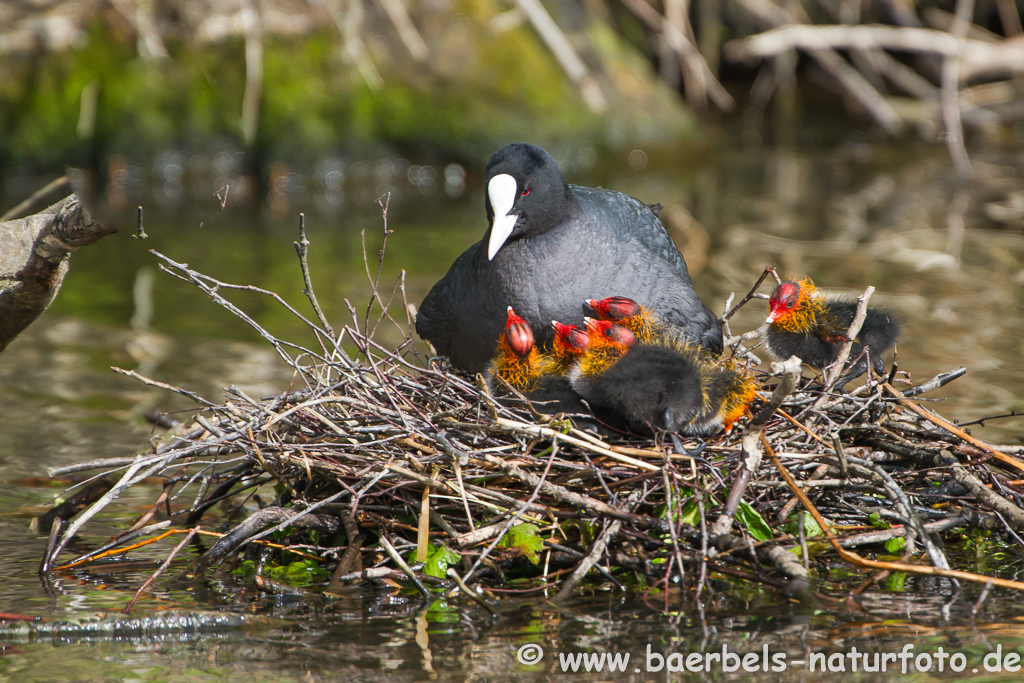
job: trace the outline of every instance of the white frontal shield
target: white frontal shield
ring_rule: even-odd
[[[487,192],[494,214],[488,246],[488,260],[492,260],[511,234],[519,215],[510,214],[518,191],[517,183],[513,177],[507,174],[498,174],[492,178],[488,184]]]

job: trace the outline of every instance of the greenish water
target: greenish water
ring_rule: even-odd
[[[391,190],[383,281],[389,290],[404,269],[409,301],[418,302],[457,254],[483,234],[482,157],[475,168],[418,165],[397,159],[331,160],[277,169],[272,197],[244,203],[245,183],[234,166],[213,153],[207,157],[168,156],[147,168],[120,167],[107,196],[123,218],[122,232],[74,255],[70,275],[51,310],[0,356],[0,548],[5,560],[0,610],[59,618],[104,613],[125,605],[170,546],[139,552],[131,564],[36,576],[36,567],[46,539],[27,531],[28,521],[57,493],[22,480],[76,460],[129,455],[142,448],[152,432],[140,417],[147,409],[188,410],[189,402],[109,372],[112,364],[191,389],[216,402],[231,383],[253,396],[276,393],[288,386],[291,374],[252,330],[185,283],[159,272],[152,248],[220,280],[272,289],[309,315],[293,247],[299,210],[306,213],[312,275],[319,299],[331,321],[350,322],[346,298],[362,313],[369,291],[360,235],[364,232],[372,271],[382,240],[382,216],[374,199]],[[855,293],[876,285],[875,301],[896,310],[907,323],[898,362],[917,382],[964,364],[969,374],[934,394],[942,414],[965,421],[1022,409],[1024,330],[1023,162],[1016,148],[980,147],[971,151],[979,179],[968,187],[956,183],[942,148],[881,145],[853,138],[836,146],[781,149],[712,143],[699,155],[676,156],[659,149],[604,160],[583,149],[558,149],[572,181],[611,187],[665,206],[664,218],[691,265],[697,290],[713,309],[721,310],[729,294],[744,295],[765,265],[774,264],[784,276],[812,276],[820,287]],[[902,590],[871,589],[856,609],[798,610],[776,595],[722,582],[701,615],[671,596],[628,597],[602,590],[558,610],[541,598],[505,599],[498,620],[471,607],[437,604],[424,613],[416,595],[379,589],[341,599],[265,595],[220,576],[199,587],[182,584],[172,571],[135,610],[156,615],[166,608],[215,609],[267,618],[266,622],[214,634],[0,643],[0,681],[105,680],[545,680],[562,677],[557,653],[621,651],[633,656],[628,672],[563,674],[578,680],[675,680],[684,674],[647,671],[646,646],[660,653],[732,650],[785,652],[791,661],[812,652],[896,652],[910,642],[920,651],[961,650],[971,665],[955,679],[967,678],[991,646],[1020,650],[1024,642],[1018,596],[994,591],[976,616],[970,613],[979,591],[969,586],[958,592],[945,581],[908,578]],[[304,326],[272,300],[247,291],[228,295],[273,334],[302,343],[312,341]],[[154,499],[140,491],[118,502],[82,542],[96,543]],[[974,434],[997,443],[1022,443],[1021,417],[974,426]],[[766,313],[757,301],[735,316],[733,333],[757,327]],[[538,643],[547,653],[538,666],[523,666],[515,660],[519,646]],[[1002,575],[1020,579],[1021,553],[1015,548],[1001,557]],[[778,680],[819,680],[836,677],[793,665]],[[136,204],[145,205],[148,242],[132,239]],[[4,206],[10,206],[33,180],[8,183]],[[716,672],[692,678],[759,680],[759,674]],[[839,566],[820,572],[826,584],[850,576]],[[225,206],[215,195],[230,185]]]

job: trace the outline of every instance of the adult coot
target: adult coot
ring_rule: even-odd
[[[575,325],[583,324],[582,300],[613,295],[628,296],[658,316],[659,321],[716,354],[722,351],[722,337],[718,320],[693,292],[686,264],[665,228],[649,206],[620,192],[567,185],[555,160],[541,148],[527,143],[513,143],[496,152],[486,167],[486,211],[489,227],[483,238],[458,257],[444,278],[435,284],[422,303],[416,321],[417,332],[460,369],[476,373],[486,368],[505,323],[509,304],[531,325],[536,341],[546,347],[553,339],[552,319]]]
[[[769,352],[777,358],[786,358],[795,355],[812,368],[822,370],[836,361],[856,312],[856,301],[823,297],[809,278],[801,281],[786,281],[779,285],[769,299],[769,314],[766,320],[769,325],[766,341]],[[836,383],[839,388],[866,372],[869,356],[873,371],[880,376],[885,373],[884,355],[894,346],[901,330],[900,323],[891,312],[869,306],[859,334],[853,345],[844,373]]]

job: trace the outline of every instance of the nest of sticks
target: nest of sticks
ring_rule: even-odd
[[[125,375],[190,397],[202,406],[193,418],[154,440],[150,449],[134,458],[99,460],[53,469],[51,475],[105,469],[107,484],[86,486],[47,516],[50,539],[41,569],[59,571],[88,564],[174,533],[185,534],[153,578],[199,533],[215,538],[188,571],[196,575],[253,559],[256,583],[265,590],[283,588],[262,570],[300,558],[314,558],[333,573],[324,591],[335,594],[369,582],[414,586],[428,597],[459,594],[494,612],[494,595],[547,591],[562,600],[587,586],[631,590],[679,589],[696,598],[714,575],[763,584],[798,600],[831,601],[809,582],[816,564],[840,561],[866,572],[857,592],[895,571],[936,576],[1022,590],[1024,584],[954,568],[942,549],[942,532],[982,529],[1016,536],[1024,526],[1023,450],[985,444],[923,406],[917,397],[965,374],[962,367],[901,391],[897,368],[847,393],[833,390],[838,369],[824,377],[803,378],[798,358],[771,365],[749,415],[732,433],[700,441],[629,435],[605,439],[577,429],[563,416],[540,416],[525,402],[494,399],[480,379],[449,371],[443,359],[425,358],[414,343],[413,322],[401,279],[387,297],[380,296],[382,247],[375,276],[367,259],[371,299],[362,313],[349,303],[352,323],[335,332],[319,309],[306,260],[308,245],[300,222],[299,260],[316,322],[270,291],[221,282],[154,252],[163,270],[203,290],[213,301],[254,327],[294,371],[296,381],[290,391],[258,400],[229,388],[230,400],[216,405],[188,391],[121,370]],[[67,544],[95,514],[129,488],[151,477],[162,477],[164,487],[150,509],[108,544],[79,557],[58,559]],[[237,288],[269,295],[308,325],[319,344],[313,349],[276,338],[224,296]],[[204,514],[223,501],[243,503],[258,493],[272,498],[240,523],[217,518],[214,529],[201,527]],[[399,330],[406,339],[391,349],[374,340],[382,326]],[[735,356],[744,357],[756,330],[726,339]],[[850,339],[862,320],[871,288],[860,300]],[[724,322],[756,293],[768,270],[747,296],[723,316]]]

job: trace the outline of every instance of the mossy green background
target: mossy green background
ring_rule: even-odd
[[[133,37],[95,19],[78,49],[6,57],[0,64],[0,124],[11,133],[0,138],[0,164],[40,170],[90,157],[96,159],[118,154],[137,161],[168,148],[203,149],[213,145],[246,149],[257,163],[271,159],[310,159],[330,150],[353,151],[397,150],[408,155],[474,160],[511,139],[527,138],[540,144],[581,143],[602,147],[610,133],[621,143],[623,122],[632,120],[633,110],[649,107],[669,123],[658,130],[676,143],[693,132],[693,120],[675,95],[656,82],[656,75],[632,47],[601,26],[592,30],[592,69],[602,78],[614,106],[601,115],[590,110],[538,35],[527,24],[496,32],[487,25],[498,9],[487,2],[466,2],[448,17],[448,23],[425,32],[431,50],[427,61],[415,62],[395,36],[366,37],[366,52],[383,85],[373,88],[344,56],[344,40],[325,28],[299,38],[284,38],[267,31],[263,39],[263,76],[256,139],[247,147],[242,130],[242,104],[246,86],[245,44],[241,37],[203,46],[167,39],[168,59],[140,58]],[[78,131],[84,93],[92,83],[97,89],[95,127],[84,135]],[[614,82],[625,70],[631,73],[630,84],[644,82],[644,98],[621,93]]]

